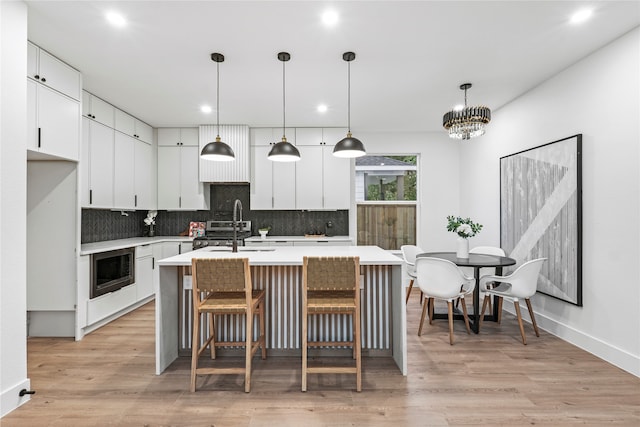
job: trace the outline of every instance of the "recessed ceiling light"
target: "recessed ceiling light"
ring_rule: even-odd
[[[111,11],[106,14],[106,18],[108,22],[114,26],[119,27],[123,27],[126,25],[126,21],[124,17],[120,14],[116,12],[112,11]]]
[[[207,105],[204,105],[200,107],[201,111],[201,112],[207,114],[212,112],[212,107]]]
[[[321,104],[317,106],[317,110],[319,113],[323,113],[327,112],[328,108],[327,105],[323,104]]]
[[[332,10],[326,10],[322,15],[322,22],[327,26],[334,26],[337,24],[339,17],[336,11]]]
[[[570,20],[571,23],[576,24],[581,23],[585,21],[589,18],[591,17],[593,11],[590,9],[583,9],[573,14]]]

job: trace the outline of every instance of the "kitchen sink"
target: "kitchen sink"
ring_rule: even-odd
[[[237,252],[268,252],[275,251],[275,248],[255,248],[239,247]],[[232,248],[228,247],[221,248],[219,247],[213,247],[208,249],[210,250],[208,251],[223,252],[232,252]]]

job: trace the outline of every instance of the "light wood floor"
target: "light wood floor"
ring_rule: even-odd
[[[467,335],[462,320],[455,323],[455,346],[449,346],[447,320],[436,320],[432,326],[426,325],[422,338],[417,336],[420,307],[415,291],[408,308],[409,376],[403,377],[389,358],[368,358],[363,360],[363,392],[355,393],[355,376],[309,376],[309,392],[300,392],[300,359],[275,356],[264,361],[255,356],[251,394],[245,394],[241,375],[198,380],[199,392],[189,393],[189,358],[180,358],[161,376],[154,375],[154,307],[151,303],[76,342],[69,339],[32,338],[28,340],[28,374],[36,393],[29,402],[0,420],[0,426],[97,426],[110,425],[145,426],[354,426],[532,425],[615,425],[640,426],[640,379],[544,332],[537,339],[527,324],[528,346],[522,346],[515,318],[505,314],[502,326],[487,321],[479,335]]]

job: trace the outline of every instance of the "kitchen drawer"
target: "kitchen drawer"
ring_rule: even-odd
[[[119,290],[87,301],[87,325],[91,325],[136,303],[137,297],[136,284],[131,284]]]
[[[350,246],[352,245],[351,241],[345,241],[343,240],[339,241],[323,239],[316,240],[302,241],[297,241],[293,242],[293,246]]]
[[[144,245],[136,246],[135,251],[135,257],[137,258],[141,258],[145,257],[152,256],[153,253],[151,244],[148,244]]]

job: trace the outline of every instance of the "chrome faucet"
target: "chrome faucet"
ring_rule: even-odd
[[[238,252],[237,237],[237,233],[238,223],[237,215],[238,211],[240,216],[239,221],[242,222],[242,204],[240,200],[236,199],[234,203],[233,214],[233,231],[232,252]]]

